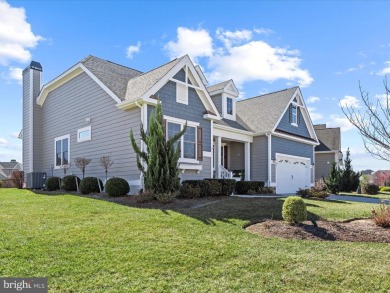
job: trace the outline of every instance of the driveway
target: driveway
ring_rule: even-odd
[[[354,196],[349,196],[335,195],[331,195],[326,199],[330,200],[347,201],[369,203],[379,204],[382,200],[377,198],[362,197]],[[386,204],[390,204],[390,200],[383,200],[385,203]]]

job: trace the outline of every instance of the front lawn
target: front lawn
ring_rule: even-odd
[[[0,189],[0,275],[18,277],[49,277],[49,292],[239,292],[314,291],[337,292],[343,291],[354,292],[384,292],[390,290],[390,275],[386,259],[390,259],[390,244],[334,242],[314,242],[261,237],[247,232],[241,227],[247,223],[268,218],[281,219],[282,200],[262,198],[251,199],[228,197],[212,204],[197,208],[178,207],[175,211],[167,209],[130,207],[110,202],[70,195],[51,196],[37,194],[23,190]],[[351,218],[369,216],[373,204],[305,200],[308,205],[309,217],[341,220]]]

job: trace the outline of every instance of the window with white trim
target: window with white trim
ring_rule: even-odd
[[[233,99],[228,97],[226,98],[227,108],[227,114],[232,115],[233,115]]]
[[[187,128],[183,136],[179,139],[175,145],[177,148],[180,144],[181,152],[181,158],[190,159],[196,159],[196,142],[197,144],[196,135],[196,127],[190,126],[187,125]],[[168,138],[169,138],[175,135],[181,131],[184,127],[184,125],[182,124],[167,121],[167,130]]]
[[[188,86],[185,84],[184,84],[177,82],[176,85],[176,95],[177,95],[176,100],[179,104],[180,103],[188,105]]]
[[[64,166],[69,164],[70,146],[70,135],[67,135],[55,138],[55,160],[54,165],[56,168],[60,168]]]
[[[295,125],[299,124],[297,123],[298,121],[297,116],[298,114],[297,105],[293,104],[292,103],[291,112],[291,124]]]
[[[91,126],[89,126],[77,130],[77,142],[81,142],[91,140]]]

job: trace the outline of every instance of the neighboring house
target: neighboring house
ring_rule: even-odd
[[[390,183],[390,170],[379,170],[371,174],[371,182],[379,186],[384,186],[387,184],[385,183]]]
[[[319,124],[314,126],[315,131],[320,144],[315,147],[315,176],[316,180],[322,178],[327,178],[328,176],[333,162],[336,162],[340,168],[343,164],[343,155],[341,151],[341,136],[339,127],[335,128],[327,128],[325,124]]]
[[[371,175],[374,171],[370,169],[366,169],[368,170],[363,170],[360,172],[362,176],[363,175]]]
[[[242,177],[246,180],[262,180],[269,186],[276,187],[276,193],[296,192],[299,188],[308,188],[314,184],[314,147],[319,144],[299,87],[292,88],[244,100],[238,102],[239,93],[232,79],[209,87],[200,67],[192,65],[190,58],[186,55],[145,73],[92,56],[87,57],[42,87],[41,82],[42,66],[36,61],[23,71],[23,159],[25,172],[45,172],[51,176],[52,168],[55,176],[63,176],[63,166],[71,164],[68,173],[80,174],[73,161],[77,156],[93,159],[86,169],[86,175],[104,179],[104,171],[98,162],[101,156],[110,155],[115,162],[108,175],[122,177],[129,181],[133,193],[142,187],[142,176],[136,165],[136,156],[130,144],[129,135],[130,128],[142,150],[146,148],[140,139],[140,125],[148,126],[149,117],[159,99],[162,103],[167,136],[175,135],[187,123],[187,131],[179,143],[182,150],[179,165],[181,179],[225,178]]]
[[[0,162],[0,180],[5,180],[11,178],[12,172],[22,170],[22,164],[17,162],[16,160],[12,160],[9,162]]]

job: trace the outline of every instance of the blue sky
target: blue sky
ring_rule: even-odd
[[[358,80],[373,98],[384,94],[383,81],[385,74],[390,72],[390,24],[388,17],[390,2],[386,1],[229,1],[127,1],[0,1],[0,82],[1,116],[0,131],[0,161],[7,161],[14,158],[21,161],[21,141],[16,137],[22,127],[21,70],[27,66],[31,60],[39,61],[43,67],[43,83],[46,83],[89,54],[143,71],[147,71],[164,63],[175,57],[188,53],[194,62],[201,65],[208,79],[212,83],[232,78],[238,86],[243,98],[300,85],[314,123],[325,123],[329,126],[342,127],[342,149],[350,147],[354,169],[390,169],[390,162],[375,160],[365,152],[362,141],[356,130],[347,122],[340,109],[339,103],[360,107]]]

